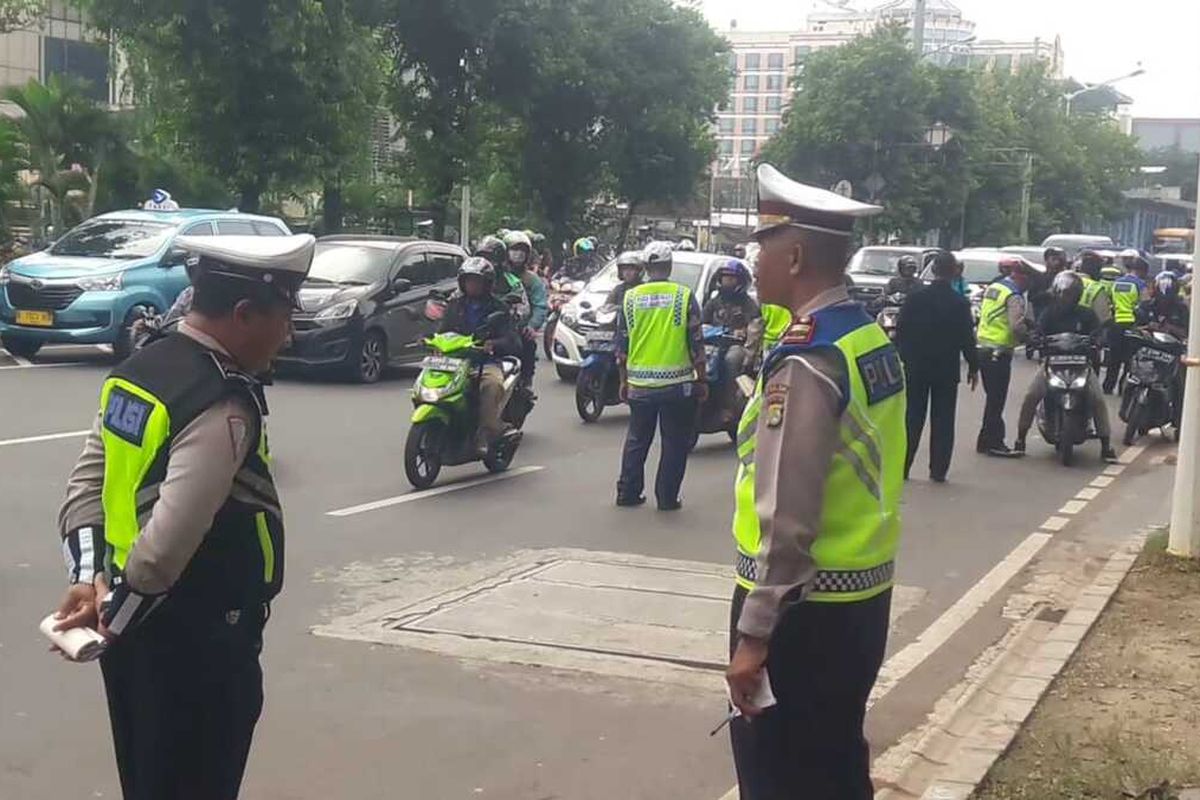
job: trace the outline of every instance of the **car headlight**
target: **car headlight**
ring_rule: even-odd
[[[92,277],[82,278],[75,283],[82,290],[88,292],[111,291],[119,291],[123,285],[123,273],[119,272],[114,274]]]
[[[1081,389],[1085,388],[1087,381],[1087,374],[1082,374],[1077,376],[1071,381],[1070,388],[1073,389]]]
[[[1066,389],[1067,387],[1066,381],[1063,379],[1061,375],[1055,373],[1051,373],[1048,378],[1048,385],[1051,387],[1061,389]]]
[[[0,287],[8,284],[10,280],[9,275],[9,268],[6,266],[0,266]]]
[[[318,321],[331,321],[348,319],[354,315],[357,311],[357,300],[347,300],[331,306],[321,311],[315,315],[314,319]]]

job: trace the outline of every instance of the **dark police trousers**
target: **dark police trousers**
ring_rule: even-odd
[[[767,670],[778,704],[750,722],[741,716],[731,722],[730,729],[741,800],[871,800],[874,793],[870,777],[870,753],[863,729],[867,701],[882,664],[887,640],[891,594],[890,590],[862,602],[844,603],[801,602],[785,608],[770,641]],[[739,586],[734,593],[731,620],[731,654],[738,637],[736,626],[747,591]]]
[[[1108,353],[1108,366],[1103,385],[1103,391],[1110,394],[1118,384],[1120,375],[1130,356],[1129,347],[1125,339],[1125,332],[1133,328],[1133,324],[1120,324],[1110,321],[1107,335]]]
[[[1004,444],[1006,431],[1003,416],[1011,381],[1012,361],[1012,352],[999,352],[983,348],[978,348],[980,376],[985,394],[985,404],[982,423],[977,442],[977,449],[981,451]]]
[[[617,486],[618,498],[633,499],[642,496],[644,485],[644,469],[657,424],[661,432],[661,451],[655,486],[656,498],[659,504],[672,503],[678,499],[695,433],[696,402],[694,397],[668,396],[629,400],[630,420],[622,456],[621,471]]]
[[[238,794],[263,699],[262,674],[259,662],[266,607],[233,613],[178,613],[167,608],[168,601],[125,637],[120,639],[100,658],[124,800],[234,800]]]
[[[918,369],[911,369],[907,375],[907,426],[908,447],[905,474],[907,478],[919,447],[928,410],[930,426],[930,477],[942,479],[946,477],[950,466],[954,443],[958,383],[956,378],[931,380]]]

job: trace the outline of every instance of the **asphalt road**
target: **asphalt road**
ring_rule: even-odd
[[[689,465],[682,512],[613,508],[614,485],[626,414],[611,408],[597,425],[584,426],[575,415],[572,388],[556,381],[543,362],[539,371],[539,400],[514,466],[542,469],[342,517],[328,512],[407,494],[402,464],[412,373],[400,373],[373,387],[284,379],[270,390],[272,448],[288,523],[287,583],[268,627],[265,657],[267,698],[243,794],[250,798],[655,798],[718,799],[733,783],[727,741],[707,734],[724,713],[718,672],[705,675],[707,687],[442,655],[423,650],[314,636],[310,628],[361,610],[400,589],[431,594],[516,553],[564,547],[732,565],[729,526],[735,456],[725,437],[704,437]],[[32,367],[0,355],[0,639],[0,798],[119,797],[98,669],[61,662],[48,654],[35,626],[59,599],[64,579],[54,520],[65,480],[94,414],[100,383],[109,365],[103,352],[48,350]],[[972,452],[982,397],[966,393],[960,401],[959,441],[949,484],[929,484],[923,455],[906,492],[904,537],[898,578],[914,601],[893,627],[890,652],[921,645],[919,637],[1104,468],[1092,444],[1072,469],[1059,466],[1039,440],[1024,461],[996,461]],[[923,720],[937,698],[960,678],[976,655],[1001,636],[1009,623],[1001,614],[1006,595],[1019,587],[1019,577],[977,610],[872,709],[871,744],[882,750]],[[1055,538],[1090,559],[1137,526],[1165,519],[1170,470],[1160,462],[1170,446],[1156,442]],[[476,465],[446,470],[439,485],[483,476]],[[1021,363],[1014,385],[1010,423],[1031,367]]]

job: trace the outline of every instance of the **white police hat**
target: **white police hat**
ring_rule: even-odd
[[[288,300],[294,302],[299,287],[309,272],[317,239],[307,234],[284,236],[213,236],[193,237],[181,236],[175,239],[174,247],[189,252],[188,267],[198,266],[207,273],[231,278],[259,281],[272,287]]]
[[[851,236],[855,219],[876,214],[884,210],[881,206],[862,203],[835,193],[794,181],[769,164],[761,164],[757,171],[759,224],[754,232],[755,236],[782,226],[796,227],[839,236]]]

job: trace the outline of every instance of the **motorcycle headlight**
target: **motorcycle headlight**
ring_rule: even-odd
[[[566,310],[562,314],[560,321],[569,328],[575,328],[578,321],[578,318],[575,312],[570,310]]]
[[[579,280],[574,282],[570,284],[567,290],[576,293],[580,293],[584,290],[586,285],[584,281]]]
[[[1048,385],[1053,388],[1062,389],[1067,389],[1067,383],[1061,375],[1055,373],[1051,373],[1048,378]]]
[[[437,388],[422,386],[419,389],[419,399],[424,402],[435,402],[439,400],[441,396],[441,390]]]
[[[1081,389],[1085,388],[1087,381],[1087,374],[1081,374],[1074,377],[1071,382],[1070,387],[1072,389]]]
[[[83,278],[77,281],[76,285],[85,292],[104,291],[119,291],[123,285],[123,273],[118,272],[114,274],[101,276]]]
[[[318,321],[332,321],[348,319],[354,315],[357,311],[357,300],[349,300],[338,303],[323,310],[315,315],[314,319]]]

